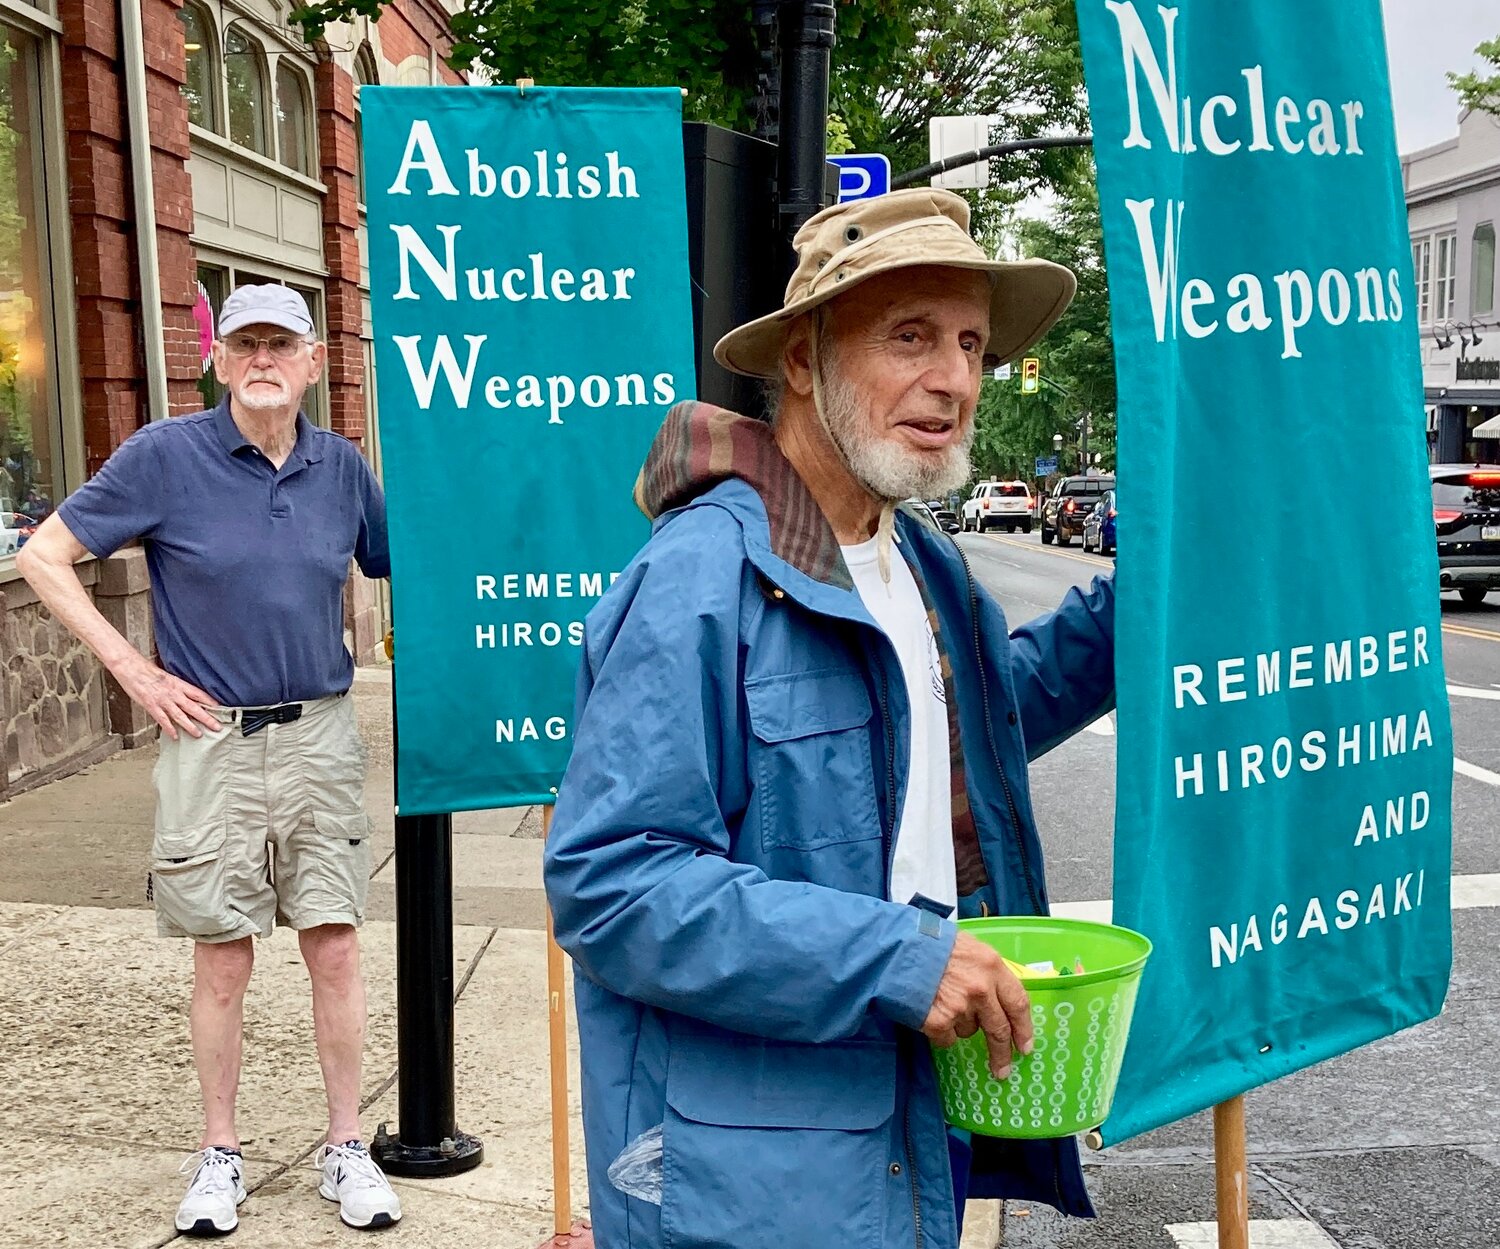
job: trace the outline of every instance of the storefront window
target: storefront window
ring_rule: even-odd
[[[224,44],[228,92],[230,137],[233,142],[263,155],[269,154],[266,126],[266,84],[263,53],[259,46],[235,27],[226,35]]]
[[[58,402],[54,379],[53,334],[46,294],[51,263],[46,251],[44,192],[37,142],[35,106],[39,75],[35,44],[0,23],[0,558],[13,554],[29,538],[34,526],[49,515],[62,495]]]
[[[219,128],[217,114],[217,80],[215,72],[215,44],[212,25],[206,13],[196,4],[188,3],[179,12],[179,18],[183,25],[186,57],[186,81],[180,89],[188,104],[190,123],[216,132]]]
[[[1432,320],[1431,289],[1431,237],[1413,240],[1412,247],[1414,275],[1420,324],[1430,324]]]
[[[307,92],[303,78],[283,59],[278,66],[276,78],[277,92],[277,112],[281,163],[301,173],[311,176],[313,172],[310,159]]]
[[[1439,235],[1436,241],[1436,259],[1433,302],[1435,320],[1440,321],[1450,320],[1454,315],[1457,266],[1456,234]]]
[[[200,323],[200,336],[206,327],[210,341],[216,336],[219,311],[228,292],[229,273],[222,267],[210,265],[199,265],[197,269],[200,305],[197,315],[201,317],[206,313],[206,326]],[[205,364],[197,385],[205,410],[217,406],[222,392],[210,358]]]
[[[356,60],[355,132],[356,152],[356,179],[358,204],[364,205],[366,201],[365,165],[360,90],[364,85],[378,85],[378,73],[368,48],[363,48]]]
[[[1494,223],[1483,223],[1476,227],[1473,238],[1471,296],[1471,315],[1476,316],[1495,312],[1496,250],[1496,236]]]

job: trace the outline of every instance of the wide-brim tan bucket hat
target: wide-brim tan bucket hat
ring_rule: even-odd
[[[1009,363],[1038,341],[1064,312],[1076,291],[1076,279],[1068,268],[1043,260],[1002,261],[989,258],[969,233],[969,206],[961,196],[941,189],[913,188],[826,208],[807,221],[793,238],[798,264],[787,286],[783,309],[729,331],[715,346],[714,358],[728,370],[753,377],[776,378],[787,333],[797,318],[878,275],[909,267],[934,266],[982,271],[993,275],[987,362]]]

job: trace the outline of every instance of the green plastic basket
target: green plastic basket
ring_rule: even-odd
[[[1031,1001],[1035,1043],[1032,1055],[1016,1058],[1009,1079],[997,1082],[989,1071],[987,1042],[981,1033],[933,1051],[947,1123],[977,1134],[996,1137],[1038,1139],[1066,1136],[1098,1127],[1108,1115],[1120,1071],[1141,975],[1152,947],[1149,939],[1128,929],[1090,921],[1030,916],[961,920],[958,927],[1017,963],[1051,962],[1059,968],[1082,962],[1085,974],[1023,980]]]

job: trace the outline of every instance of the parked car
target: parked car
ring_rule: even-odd
[[[958,533],[961,528],[957,513],[953,511],[946,500],[938,499],[925,500],[925,502],[945,533]]]
[[[1116,492],[1111,490],[1105,493],[1086,518],[1082,534],[1082,546],[1085,551],[1093,550],[1102,555],[1116,553],[1117,529]]]
[[[1431,465],[1430,469],[1441,591],[1457,591],[1464,605],[1479,606],[1491,589],[1500,589],[1500,466],[1456,465]]]
[[[920,498],[913,497],[905,500],[903,506],[912,512],[921,523],[939,533],[945,532],[928,503]]]
[[[961,521],[964,531],[984,532],[990,529],[1003,527],[1008,533],[1019,529],[1028,534],[1033,529],[1033,508],[1031,490],[1025,481],[986,481],[978,484],[969,498],[963,504]]]
[[[1074,536],[1082,535],[1085,518],[1102,496],[1116,487],[1114,475],[1088,474],[1066,477],[1057,482],[1044,504],[1041,519],[1041,542],[1050,544],[1055,540],[1059,545],[1070,546]]]
[[[18,551],[33,534],[39,522],[20,512],[0,511],[0,556],[10,555]]]

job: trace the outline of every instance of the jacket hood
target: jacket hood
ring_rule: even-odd
[[[853,581],[829,523],[801,478],[776,444],[769,424],[703,402],[687,401],[671,408],[656,436],[636,482],[634,495],[637,505],[653,522],[669,511],[682,508],[726,480],[739,479],[760,495],[767,515],[771,549],[775,555],[813,579],[843,590],[853,590]]]

